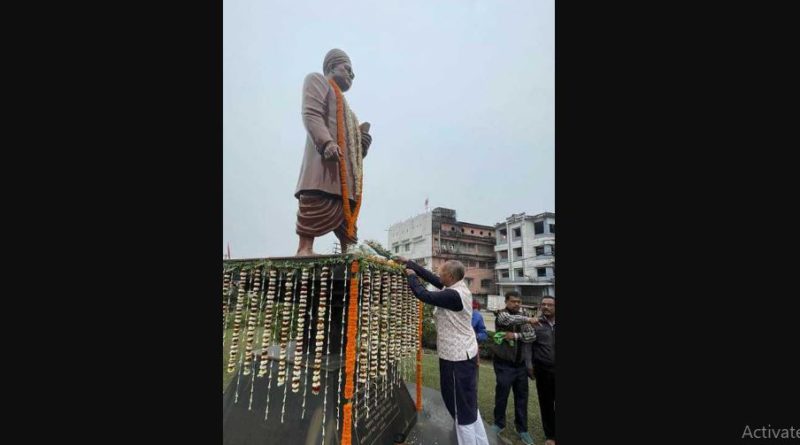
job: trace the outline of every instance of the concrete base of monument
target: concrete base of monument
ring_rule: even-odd
[[[405,441],[406,445],[444,445],[457,444],[455,428],[455,423],[446,408],[440,391],[423,386],[422,391],[423,411],[417,415],[416,425],[412,428]],[[489,425],[486,421],[485,414],[481,413],[487,434],[489,444],[494,445],[502,444],[496,435],[491,434]],[[408,390],[414,400],[416,399],[416,385],[412,383],[406,383]]]

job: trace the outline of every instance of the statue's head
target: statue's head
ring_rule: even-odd
[[[339,49],[331,49],[326,55],[323,64],[323,72],[326,77],[334,80],[342,91],[347,91],[351,87],[354,77],[351,61],[346,53]]]

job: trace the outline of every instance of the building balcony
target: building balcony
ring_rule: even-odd
[[[501,278],[498,284],[502,285],[505,284],[518,284],[522,283],[545,284],[555,284],[555,277],[515,277]]]
[[[491,236],[486,235],[472,234],[459,231],[461,230],[454,231],[444,230],[439,233],[434,235],[443,239],[460,239],[478,242],[480,243],[492,245],[494,244],[495,238]]]
[[[482,252],[474,250],[462,249],[456,248],[443,247],[439,248],[434,248],[433,251],[434,255],[441,256],[458,256],[469,257],[485,261],[489,260],[494,261],[496,257],[492,252]]]

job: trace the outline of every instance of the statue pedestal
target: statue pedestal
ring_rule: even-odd
[[[380,327],[381,361],[388,345],[406,345],[404,362],[387,363],[387,377],[371,378],[369,384],[356,384],[350,429],[353,444],[375,445],[392,444],[398,435],[407,435],[417,420],[415,405],[403,380],[396,378],[400,364],[412,369],[414,360],[408,345],[417,344],[416,330],[402,328],[416,325],[417,304],[404,285],[404,277],[400,268],[353,255],[333,255],[308,257],[278,257],[224,261],[225,288],[223,295],[227,327],[234,318],[241,328],[238,332],[239,350],[234,373],[223,393],[223,443],[227,445],[250,445],[341,444],[344,397],[344,363],[342,355],[347,344],[346,305],[349,301],[349,287],[359,281],[350,279],[351,261],[358,259],[364,267],[358,273],[369,270],[374,282],[381,276],[384,284],[380,289],[381,320],[374,318],[370,330],[375,334]],[[286,340],[286,382],[281,387],[277,385],[279,347],[277,341],[281,322],[289,324],[289,311],[295,320],[304,317],[302,355],[299,359],[303,370],[298,392],[292,392],[292,383],[296,335],[290,331]],[[243,372],[246,326],[250,329],[273,329],[272,344],[265,350],[255,350],[248,375]],[[317,329],[324,335],[320,393],[313,394],[311,388]],[[320,325],[321,271],[324,266],[331,270],[327,287],[327,312]],[[270,295],[270,326],[263,326],[264,295]],[[255,377],[264,359],[268,361],[271,372],[263,377]],[[291,304],[287,312],[278,312],[279,305]],[[311,273],[301,280],[300,270],[307,270]],[[378,293],[369,294],[376,305]],[[254,337],[253,345],[259,344],[260,334]],[[260,293],[251,292],[258,283]],[[230,357],[223,347],[223,359]],[[359,300],[366,298],[359,290]],[[299,313],[301,302],[305,312]],[[290,285],[286,284],[287,277],[291,277]],[[357,333],[365,335],[362,328]]]
[[[292,393],[290,379],[282,386],[277,386],[277,361],[272,359],[273,354],[277,356],[278,346],[269,349],[273,381],[269,386],[268,376],[253,379],[253,375],[240,375],[238,370],[223,394],[223,445],[267,445],[340,444],[342,412],[339,412],[337,429],[337,401],[339,382],[343,374],[343,363],[339,356],[332,354],[327,368],[324,361],[321,376],[322,390],[316,396],[311,393],[311,368],[306,369],[307,375],[298,393]],[[370,386],[369,403],[369,418],[366,417],[365,387],[358,387],[355,405],[352,444],[374,445],[393,444],[396,434],[407,435],[416,422],[417,417],[413,400],[404,383],[391,385],[394,368],[389,368],[390,378],[385,387],[380,380]],[[323,443],[322,432],[323,416],[325,420],[325,435]],[[323,414],[326,384],[327,388],[327,405]],[[268,392],[269,396],[269,412],[265,421]],[[303,409],[303,395],[305,391],[305,409]],[[293,362],[291,355],[286,361]],[[258,370],[260,354],[256,364]]]

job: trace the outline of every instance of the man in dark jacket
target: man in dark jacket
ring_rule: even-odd
[[[536,338],[532,345],[532,359],[543,426],[546,439],[546,445],[555,445],[555,355],[554,351],[555,335],[555,298],[550,296],[544,296],[540,304],[540,310],[541,314],[534,326]]]
[[[496,376],[494,423],[491,428],[495,434],[499,434],[505,427],[505,414],[509,395],[512,389],[514,393],[515,426],[522,442],[529,445],[534,443],[528,431],[527,425],[528,415],[527,409],[528,401],[528,380],[525,350],[529,348],[529,344],[535,340],[536,335],[531,323],[525,321],[532,321],[525,310],[521,306],[521,298],[518,292],[512,291],[505,294],[506,308],[497,312],[495,322],[496,332],[506,332],[504,341],[500,348],[493,348],[494,351],[502,351],[503,354],[494,353],[493,364]],[[518,320],[524,320],[521,324]]]
[[[529,376],[536,379],[537,391],[544,432],[546,439],[545,445],[555,445],[555,411],[554,407],[555,393],[555,356],[554,352],[555,332],[555,298],[551,296],[544,296],[540,304],[540,316],[535,318],[519,315],[508,315],[503,318],[508,323],[523,326],[527,324],[532,325],[536,333],[534,341],[528,347],[529,353],[525,354]]]

